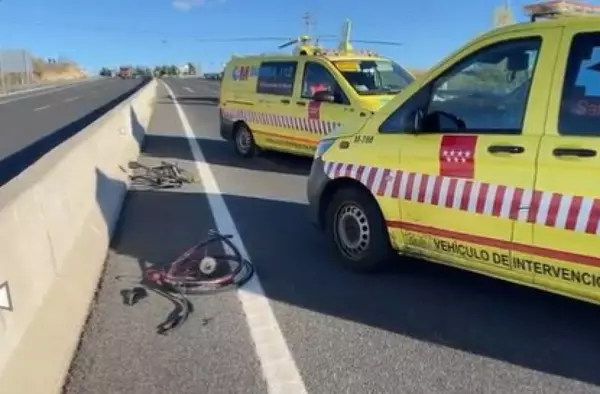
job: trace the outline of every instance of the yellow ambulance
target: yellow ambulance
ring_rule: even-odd
[[[357,122],[322,140],[316,151],[307,188],[311,219],[323,232],[345,266],[358,271],[371,271],[381,267],[397,254],[413,256],[600,304],[600,20],[598,15],[582,16],[577,13],[599,12],[595,7],[561,1],[550,3],[537,3],[527,8],[533,16],[548,16],[537,20],[497,29],[473,40],[441,62],[364,122]]]
[[[270,55],[235,57],[227,63],[221,85],[219,104],[220,116],[220,134],[225,140],[232,141],[236,152],[245,157],[251,157],[261,150],[273,150],[311,157],[319,140],[343,126],[361,122],[413,82],[414,76],[392,60],[381,57],[371,51],[354,51],[346,38],[337,50],[328,50],[309,44],[309,37],[303,37],[292,55]]]

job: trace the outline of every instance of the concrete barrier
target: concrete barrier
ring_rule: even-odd
[[[148,85],[82,131],[47,154],[25,171],[0,189],[0,283],[8,281],[12,298],[13,311],[0,310],[0,393],[57,394],[61,392],[103,269],[110,240],[125,196],[128,179],[125,172],[128,162],[137,158],[154,105],[157,82],[152,80]]]

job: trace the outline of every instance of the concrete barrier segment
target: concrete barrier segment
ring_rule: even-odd
[[[156,99],[157,81],[152,81],[141,90],[66,142],[58,146],[0,189],[0,284],[8,280],[13,307],[12,311],[0,309],[0,392],[31,394],[60,394],[65,381],[102,272],[111,237],[118,219],[127,188],[128,178],[124,171],[129,161],[137,159]]]

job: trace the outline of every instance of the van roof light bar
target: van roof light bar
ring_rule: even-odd
[[[525,13],[530,16],[531,23],[535,21],[539,18],[555,18],[564,15],[581,15],[600,14],[600,6],[597,6],[581,2],[561,0],[555,0],[551,1],[538,2],[524,6]]]

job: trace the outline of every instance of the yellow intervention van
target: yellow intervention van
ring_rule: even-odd
[[[482,35],[452,54],[400,93],[372,116],[321,140],[315,153],[307,188],[311,219],[323,232],[345,266],[363,273],[380,268],[398,254],[414,256],[594,303],[600,302],[600,15],[579,15],[598,12],[596,7],[562,1],[527,6],[533,21],[504,27]]]
[[[245,157],[252,157],[261,150],[273,150],[306,156],[312,156],[319,140],[345,125],[361,122],[385,104],[414,81],[413,75],[392,60],[381,57],[371,51],[357,51],[352,49],[347,38],[337,50],[327,50],[317,46],[310,45],[308,37],[303,37],[292,55],[269,55],[234,57],[226,65],[221,86],[219,103],[220,117],[220,135],[226,140],[231,141],[237,153]]]

